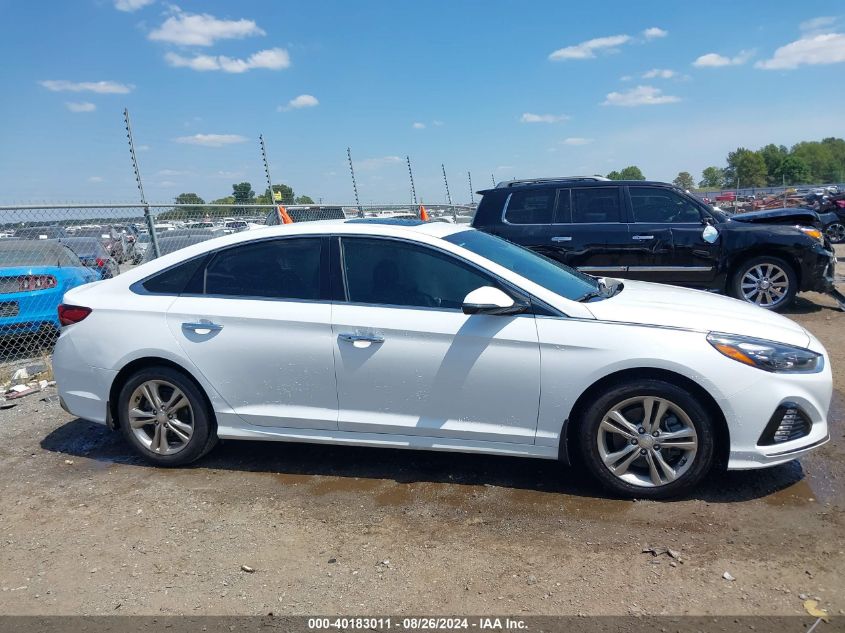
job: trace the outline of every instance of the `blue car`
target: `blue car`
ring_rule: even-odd
[[[65,292],[73,288],[100,279],[99,274],[83,265],[79,258],[69,248],[54,241],[42,240],[1,240],[0,245],[0,336],[42,332],[57,332],[60,328],[57,310]]]

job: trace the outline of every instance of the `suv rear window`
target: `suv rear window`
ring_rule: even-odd
[[[586,187],[584,188],[572,188],[571,193],[572,223],[612,223],[621,221],[619,187]]]
[[[513,224],[551,224],[553,220],[555,197],[555,189],[539,190],[518,191],[511,193],[507,205],[504,221]]]

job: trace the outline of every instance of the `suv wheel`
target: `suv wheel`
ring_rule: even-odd
[[[599,399],[587,410],[580,428],[580,446],[585,465],[604,486],[613,492],[628,497],[657,499],[675,496],[693,487],[709,472],[713,459],[714,441],[712,420],[705,408],[685,390],[663,380],[645,379],[615,387]]]
[[[838,222],[834,222],[826,227],[826,234],[831,243],[837,244],[845,242],[845,224]]]
[[[169,367],[159,366],[139,370],[128,379],[120,391],[118,399],[118,411],[121,430],[124,436],[140,455],[152,463],[162,466],[180,466],[195,461],[212,449],[217,438],[208,406],[196,385],[183,374]]]
[[[754,258],[742,264],[735,273],[731,282],[731,293],[734,297],[770,310],[776,310],[784,308],[792,302],[797,291],[797,277],[791,265],[779,258],[770,256],[763,256]]]

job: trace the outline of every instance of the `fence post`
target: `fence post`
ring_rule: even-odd
[[[156,258],[160,257],[160,251],[156,234],[154,221],[148,204],[146,200],[143,188],[137,160],[128,109],[124,109],[124,114],[125,124],[130,151],[130,155],[137,185],[140,194],[141,202],[144,208],[144,217],[150,236],[150,245]]]

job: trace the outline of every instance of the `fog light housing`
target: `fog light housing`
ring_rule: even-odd
[[[776,409],[760,438],[758,445],[776,445],[805,437],[810,433],[812,426],[810,419],[796,403],[785,402]]]

